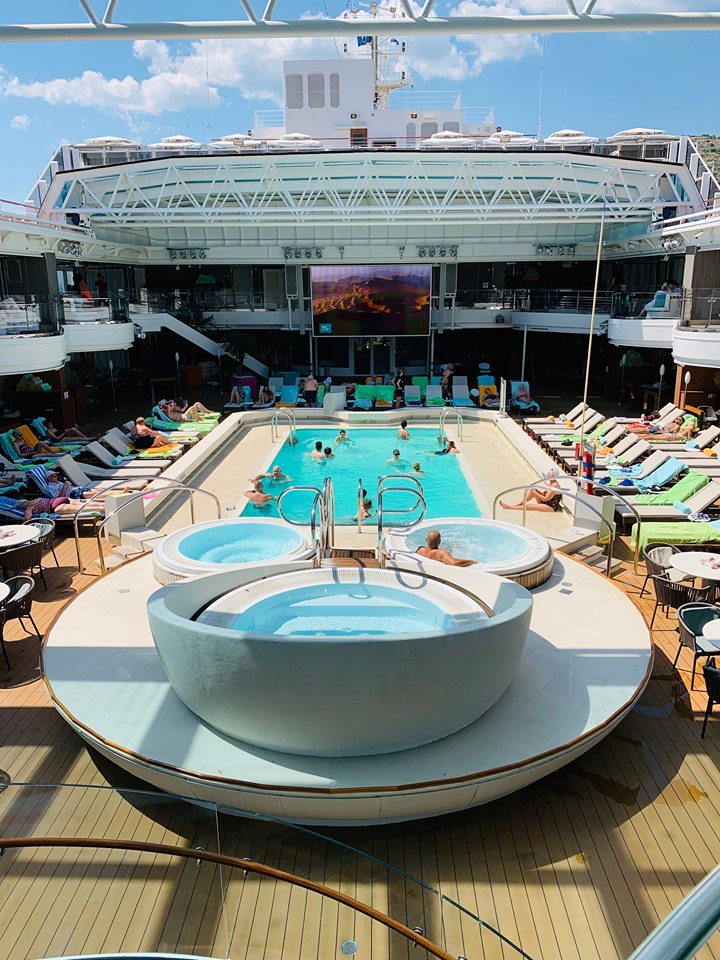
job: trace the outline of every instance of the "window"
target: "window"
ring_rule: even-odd
[[[309,73],[307,78],[308,82],[308,107],[313,108],[325,108],[325,79],[324,74],[318,73]]]
[[[423,139],[431,137],[434,133],[438,132],[438,127],[437,122],[431,121],[424,121],[421,125],[421,136]]]
[[[304,105],[303,98],[303,78],[301,74],[287,74],[285,79],[286,81],[286,90],[285,97],[287,109],[302,109]]]
[[[416,138],[416,125],[413,121],[406,124],[406,136],[407,146],[414,146]]]
[[[449,131],[459,133],[460,129],[459,122],[455,121],[449,122],[443,122],[443,131]]]
[[[340,92],[339,73],[330,73],[329,79],[330,106],[334,108],[339,107],[340,103]]]

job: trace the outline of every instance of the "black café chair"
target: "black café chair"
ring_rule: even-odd
[[[680,642],[673,665],[674,669],[683,646],[688,647],[693,653],[693,666],[691,684],[693,690],[696,670],[697,660],[720,654],[720,639],[714,640],[703,635],[703,629],[707,623],[720,618],[720,611],[716,605],[708,603],[693,602],[682,605],[678,609],[679,638]]]
[[[661,542],[651,542],[646,545],[643,551],[643,558],[645,562],[647,573],[640,592],[640,597],[642,597],[648,581],[650,577],[659,576],[672,580],[674,582],[691,581],[695,578],[673,569],[670,565],[672,557],[681,552],[676,546]]]
[[[17,573],[29,572],[34,575],[35,571],[39,572],[44,587],[47,591],[47,586],[42,565],[42,560],[44,545],[42,539],[16,547],[0,553],[0,566],[4,572]]]
[[[715,703],[720,703],[720,669],[718,669],[714,658],[711,658],[703,667],[703,672],[705,680],[708,697],[708,701],[701,733],[701,738],[704,738],[708,721]]]
[[[22,575],[11,578],[5,582],[10,592],[0,606],[0,645],[8,667],[10,669],[10,663],[5,644],[4,633],[5,624],[12,620],[18,620],[26,633],[30,633],[25,624],[24,619],[28,618],[36,634],[42,636],[31,614],[35,582],[31,576]]]
[[[656,596],[656,601],[649,629],[652,630],[658,607],[662,607],[667,615],[670,609],[678,610],[683,605],[702,602],[709,606],[707,602],[715,588],[715,583],[700,587],[695,587],[688,583],[677,582],[665,576],[653,575],[652,579]]]
[[[34,526],[39,529],[40,533],[39,540],[42,542],[44,551],[51,551],[56,564],[59,568],[59,563],[54,548],[54,541],[56,529],[55,522],[50,519],[33,519],[24,522],[24,525]]]

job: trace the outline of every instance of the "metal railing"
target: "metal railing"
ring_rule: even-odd
[[[463,419],[460,413],[455,408],[447,407],[441,410],[439,421],[439,428],[438,441],[444,444],[445,430],[445,426],[448,416],[455,417],[455,423],[459,441],[463,439]]]
[[[382,569],[385,565],[385,558],[383,548],[383,525],[385,513],[403,515],[407,515],[420,507],[420,513],[417,519],[403,525],[407,527],[415,526],[423,520],[426,514],[427,506],[422,485],[415,476],[404,474],[386,475],[378,478],[377,493],[377,562]],[[416,499],[409,508],[383,508],[383,496],[389,492],[398,493],[411,493]],[[408,485],[403,485],[400,481],[407,481]]]
[[[335,541],[335,499],[333,482],[331,477],[327,476],[323,481],[322,490],[322,496],[325,504],[327,516],[328,546],[333,548]]]
[[[581,503],[596,516],[608,530],[608,549],[606,574],[608,578],[612,577],[613,550],[615,538],[615,525],[606,519],[601,511],[589,504],[575,493],[562,488],[554,487],[543,481],[537,481],[533,483],[510,487],[497,494],[493,499],[492,512],[492,520],[496,519],[497,504],[500,499],[508,494],[520,491],[524,493],[532,489],[543,489],[559,493]],[[522,512],[522,526],[526,527],[527,501],[524,497]]]
[[[96,527],[95,533],[101,574],[107,573],[102,546],[102,535],[108,521],[129,505],[150,495],[155,496],[164,492],[172,494],[188,492],[190,496],[191,525],[195,523],[194,494],[198,493],[211,498],[216,503],[217,519],[221,518],[221,506],[218,497],[208,491],[201,488],[192,486],[170,478],[157,478],[164,486],[137,492],[110,511]],[[129,480],[142,478],[125,477],[121,480],[116,481],[84,502],[74,518],[74,530],[79,573],[83,573],[85,569],[82,564],[78,524],[79,520],[85,508],[100,497],[104,497],[110,489],[126,486]]]
[[[281,492],[277,500],[278,514],[284,522],[297,526],[307,526],[307,522],[294,520],[287,516],[282,507],[282,502],[288,494],[302,491],[313,492],[314,494],[310,510],[310,520],[311,540],[315,547],[316,565],[319,569],[322,565],[322,560],[330,539],[329,528],[330,524],[328,508],[328,503],[325,498],[326,485],[323,483],[323,489],[309,485],[295,485]],[[333,522],[334,524],[334,495],[330,484],[330,494],[332,498]],[[332,536],[334,542],[334,529]]]
[[[296,420],[294,412],[290,409],[281,408],[275,411],[271,419],[271,437],[272,443],[279,439],[279,421],[281,416],[287,418],[289,425],[289,432],[287,440],[292,442],[296,435]]]

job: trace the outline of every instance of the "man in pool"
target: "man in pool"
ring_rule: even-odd
[[[324,459],[323,448],[321,441],[315,441],[315,449],[309,454],[313,459],[318,460]]]
[[[401,458],[399,449],[394,449],[393,452],[392,457],[387,460],[385,463],[402,467],[406,466],[406,461]]]
[[[428,532],[426,539],[426,545],[418,548],[416,552],[420,556],[443,563],[447,565],[464,567],[474,565],[476,561],[469,559],[454,558],[450,552],[445,548],[441,546],[441,532],[435,529]]]
[[[266,479],[277,482],[288,482],[293,479],[283,473],[278,465],[275,465],[270,473],[259,473],[255,478],[250,478],[250,482],[254,484],[259,480]]]
[[[410,434],[407,428],[407,420],[403,419],[398,430],[397,435],[399,439],[406,440],[410,440]]]
[[[257,479],[253,481],[250,489],[244,492],[244,496],[258,508],[265,506],[277,498],[263,491],[262,479]]]
[[[367,497],[367,491],[363,488],[361,496],[358,501],[358,515],[352,518],[354,521],[358,519],[363,520],[369,518],[372,514],[372,500]]]
[[[342,443],[348,443],[352,442],[344,429],[341,429],[338,435],[335,440],[335,444]]]

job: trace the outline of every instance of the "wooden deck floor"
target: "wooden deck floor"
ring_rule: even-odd
[[[449,818],[376,829],[333,831],[332,837],[424,880],[447,900],[345,846],[285,826],[233,818],[131,791],[143,786],[91,754],[49,705],[38,675],[39,638],[26,635],[15,621],[6,630],[13,671],[0,673],[0,780],[45,785],[7,786],[0,792],[1,835],[95,836],[152,841],[252,858],[338,888],[416,928],[458,957],[508,959],[520,954],[450,903],[455,900],[493,926],[535,960],[608,959],[624,957],[720,859],[720,717],[710,723],[707,739],[700,741],[700,719],[706,703],[701,677],[696,691],[689,694],[689,657],[681,656],[679,672],[670,669],[677,642],[674,622],[659,617],[654,635],[657,646],[652,682],[632,715],[596,749],[552,777],[492,805]],[[145,854],[42,849],[6,852],[0,861],[0,954],[7,960],[96,951],[172,951],[257,960],[309,960],[338,955],[341,940],[356,939],[362,960],[418,960],[403,938],[335,903],[283,883],[206,864]],[[73,545],[67,540],[59,546],[60,570],[48,564],[49,591],[39,590],[32,613],[43,631],[64,602],[93,578],[73,570]],[[641,581],[627,569],[615,578],[636,599]],[[719,935],[697,956],[720,959]],[[640,607],[649,615],[654,603],[647,591]]]

